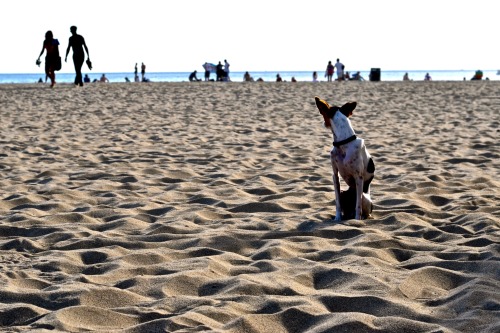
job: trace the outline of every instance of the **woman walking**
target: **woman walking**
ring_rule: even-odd
[[[55,84],[55,71],[60,69],[61,65],[58,46],[59,44],[58,40],[53,38],[53,34],[50,30],[45,33],[45,38],[42,49],[39,56],[37,60],[38,65],[41,63],[40,58],[46,49],[45,64],[45,70],[46,76],[50,78],[51,82],[51,89]]]

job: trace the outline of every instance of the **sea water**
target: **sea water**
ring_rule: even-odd
[[[415,70],[411,71],[397,70],[386,70],[380,69],[381,77],[381,81],[402,81],[404,74],[408,73],[410,80],[419,81],[423,81],[426,73],[430,73],[432,80],[439,81],[457,81],[470,80],[474,74],[476,70]],[[250,75],[256,80],[261,78],[266,82],[275,82],[278,73],[284,81],[291,81],[292,77],[299,81],[311,82],[313,71],[249,71]],[[45,82],[45,74],[42,69],[39,73],[21,74],[0,74],[0,84],[25,83],[36,83],[41,79]],[[188,81],[189,72],[152,72],[146,74],[146,78],[152,82],[183,82]],[[126,82],[126,78],[133,82],[134,74],[129,72],[124,72],[120,73],[104,73],[110,82]],[[56,82],[61,83],[74,83],[75,73],[64,73],[56,72]],[[483,79],[496,80],[500,80],[500,75],[497,75],[497,70],[483,70]],[[243,82],[244,72],[231,72],[230,77],[231,81],[236,82]],[[83,72],[89,75],[91,81],[99,80],[103,73],[91,72]],[[365,80],[369,80],[370,70],[360,70],[360,74]],[[319,81],[326,81],[324,74],[324,70],[317,71]],[[198,78],[204,80],[204,73],[201,69],[197,74]],[[356,73],[358,70],[351,70],[351,74]],[[215,79],[215,74],[211,74],[211,79]]]

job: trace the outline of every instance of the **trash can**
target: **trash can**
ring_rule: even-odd
[[[371,70],[369,76],[369,80],[372,81],[380,81],[381,73],[381,72],[380,68],[371,68]]]

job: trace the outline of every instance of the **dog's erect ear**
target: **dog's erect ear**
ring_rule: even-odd
[[[330,121],[330,117],[332,113],[329,104],[325,101],[316,96],[315,99],[316,105],[324,119],[324,123],[325,127],[329,127],[331,126]]]
[[[327,114],[330,109],[330,105],[325,101],[316,96],[315,99],[316,105],[320,112]]]
[[[340,108],[341,113],[345,115],[346,117],[350,117],[352,114],[354,109],[356,108],[357,104],[356,102],[349,102],[345,104]]]

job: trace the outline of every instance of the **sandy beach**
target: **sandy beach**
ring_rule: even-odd
[[[209,83],[91,84],[80,89],[63,83],[50,90],[47,85],[0,85],[0,332],[292,332],[493,332],[500,331],[500,82],[433,82],[241,83]],[[350,122],[375,159],[376,173],[371,189],[375,207],[371,219],[334,222],[335,210],[329,153],[332,137],[314,103],[314,95],[338,105],[348,101],[359,102]]]

